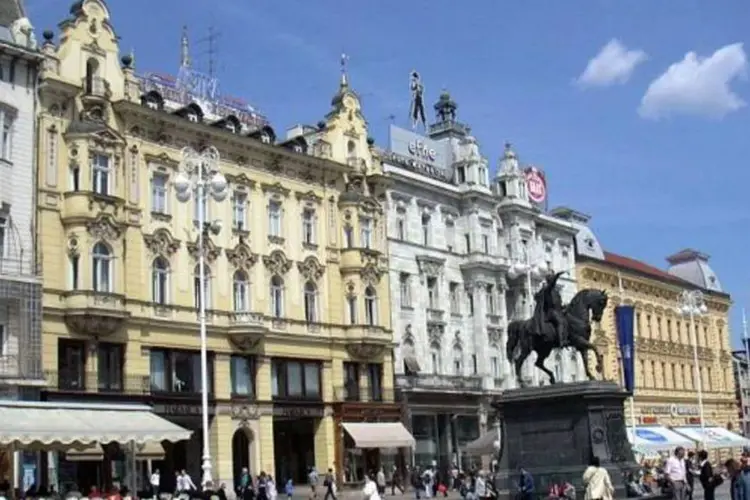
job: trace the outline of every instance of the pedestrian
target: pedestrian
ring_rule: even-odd
[[[686,496],[687,500],[693,500],[694,482],[695,454],[692,450],[687,453],[687,457],[685,460],[685,469],[686,483],[688,487],[687,495]]]
[[[750,471],[744,470],[742,469],[742,465],[733,459],[730,459],[725,462],[725,467],[731,480],[730,492],[731,494],[731,500],[750,500]]]
[[[599,457],[593,455],[587,468],[584,472],[582,480],[585,487],[585,500],[613,500],[614,489],[608,471],[601,466]]]
[[[488,496],[488,492],[486,484],[486,480],[483,471],[479,471],[476,475],[476,478],[474,484],[474,495],[477,500],[487,500]]]
[[[311,493],[313,498],[317,498],[316,488],[318,484],[319,480],[319,476],[314,466],[310,466],[308,473],[308,482],[310,487]]]
[[[332,468],[329,468],[326,475],[324,479],[324,483],[325,491],[324,500],[328,500],[329,498],[333,500],[337,500],[336,493],[336,486],[334,473]]]
[[[151,475],[150,480],[151,491],[153,500],[159,500],[160,480],[160,469],[155,469]]]
[[[387,486],[384,470],[382,466],[377,471],[375,480],[377,485],[378,491],[379,496],[384,497],[386,489],[386,484]]]
[[[365,500],[381,500],[381,499],[378,493],[378,489],[377,484],[373,480],[374,474],[370,473],[370,474],[365,475],[365,484],[362,492]]]
[[[704,492],[704,500],[715,500],[715,490],[719,485],[723,483],[723,478],[719,475],[715,474],[712,466],[708,458],[708,454],[706,450],[701,450],[697,453],[700,470],[698,477]]]
[[[395,464],[392,471],[391,482],[392,497],[396,495],[395,494],[396,489],[398,489],[401,495],[404,493],[404,487],[402,484],[401,476],[399,468]]]
[[[291,500],[294,492],[294,487],[293,482],[291,478],[289,478],[286,483],[285,486],[285,491],[287,496],[287,500]]]
[[[680,446],[675,449],[674,454],[665,461],[664,472],[665,478],[671,487],[673,500],[686,500],[688,487],[686,480],[685,449]]]
[[[519,469],[520,475],[518,487],[518,496],[519,500],[532,500],[534,493],[534,480],[531,474],[521,466]]]

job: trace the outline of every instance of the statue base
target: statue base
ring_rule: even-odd
[[[597,456],[610,474],[617,498],[626,498],[623,474],[637,467],[627,438],[624,402],[629,395],[613,382],[603,381],[589,381],[509,390],[498,397],[493,404],[502,423],[496,485],[500,498],[516,499],[521,466],[534,477],[536,498],[545,497],[551,485],[567,482],[575,486],[577,498],[583,498],[585,490],[582,483],[582,475],[592,456]]]

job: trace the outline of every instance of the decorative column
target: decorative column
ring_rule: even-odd
[[[507,381],[512,372],[512,368],[506,354],[506,347],[508,339],[508,325],[511,319],[508,317],[507,298],[507,284],[504,280],[498,283],[498,311],[502,318],[500,325],[501,331],[498,347],[500,362],[501,377]],[[506,381],[504,385],[508,383]]]
[[[472,319],[473,329],[473,339],[474,351],[477,355],[478,370],[479,374],[484,375],[488,374],[489,370],[487,361],[489,348],[489,342],[487,330],[487,318],[486,283],[479,281],[475,281],[470,284],[472,290],[474,303],[474,314]],[[483,377],[483,387],[485,381]]]

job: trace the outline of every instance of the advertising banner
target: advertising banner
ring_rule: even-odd
[[[623,372],[623,381],[625,390],[632,394],[634,390],[635,380],[634,367],[634,306],[620,305],[615,308],[615,318]]]

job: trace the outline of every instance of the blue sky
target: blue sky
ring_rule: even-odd
[[[746,139],[750,124],[744,47],[732,44],[746,42],[750,2],[732,1],[668,0],[657,2],[590,1],[564,2],[475,0],[459,4],[442,0],[347,2],[339,0],[285,1],[108,0],[123,51],[135,50],[138,71],[176,72],[179,61],[179,40],[183,23],[189,26],[196,66],[207,68],[206,46],[194,42],[206,36],[211,25],[219,32],[218,75],[224,92],[244,97],[267,115],[279,132],[298,122],[315,123],[326,113],[337,84],[340,53],[348,53],[351,84],[360,92],[373,136],[384,146],[391,114],[404,126],[409,104],[408,75],[413,68],[421,72],[430,104],[445,87],[459,104],[459,118],[470,125],[495,169],[505,141],[512,141],[521,159],[547,170],[551,206],[567,205],[592,215],[592,226],[606,249],[663,267],[665,256],[689,246],[711,254],[711,263],[735,303],[732,326],[735,339],[739,339],[741,306],[750,304],[750,269],[744,259],[750,225],[746,188],[750,179],[750,142]],[[30,16],[38,31],[55,26],[68,12],[68,3],[57,0],[26,0]],[[587,64],[614,39],[597,63]]]

